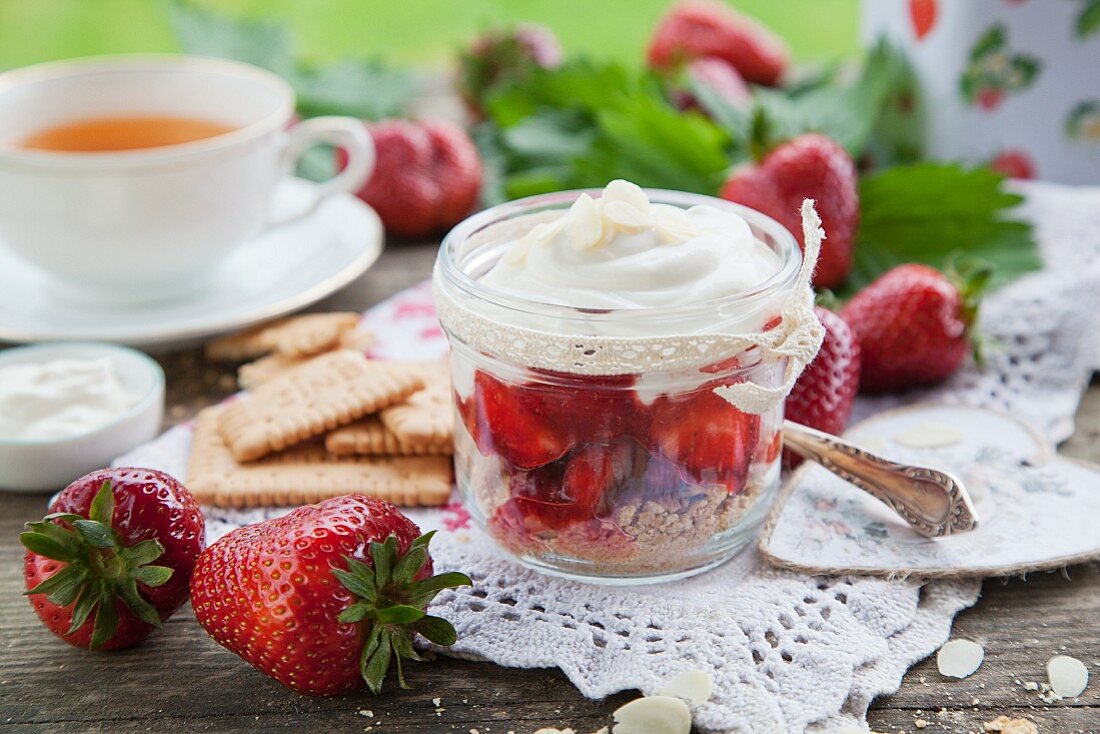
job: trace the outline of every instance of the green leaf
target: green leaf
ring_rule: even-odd
[[[413,583],[409,588],[410,597],[416,598],[418,602],[423,601],[426,605],[441,589],[462,586],[473,586],[470,578],[461,572],[449,572],[430,577]]]
[[[1022,197],[1004,190],[1001,176],[984,167],[966,169],[954,164],[920,164],[895,167],[863,178],[860,185],[861,219],[855,251],[855,263],[847,285],[849,294],[893,267],[906,262],[921,262],[944,270],[955,257],[966,256],[984,260],[995,268],[992,287],[998,287],[1042,266],[1030,224],[1011,218],[1011,208],[1021,203]]]
[[[75,565],[67,565],[24,593],[28,595],[44,594],[53,603],[63,607],[74,602],[88,578],[86,572],[82,567]]]
[[[115,503],[112,489],[109,481],[104,481],[93,500],[89,509],[88,519],[101,524],[108,528],[112,527],[114,507]],[[73,523],[80,522],[78,520]]]
[[[1025,88],[1031,84],[1041,69],[1041,62],[1034,57],[1022,55],[1018,55],[1012,58],[1010,63],[1012,70],[1016,72],[1019,78],[1012,85],[1012,89],[1020,89]]]
[[[397,554],[396,537],[390,534],[384,542],[372,542],[370,548],[374,569],[375,585],[380,588],[385,586],[389,583],[392,567]]]
[[[389,633],[393,649],[398,658],[405,658],[423,662],[423,658],[414,650],[412,643],[412,632],[406,628],[399,628],[397,629],[391,629]]]
[[[94,520],[77,520],[73,522],[75,528],[86,542],[97,548],[110,548],[118,545],[114,532],[109,526]]]
[[[422,610],[408,605],[398,604],[377,610],[376,615],[376,619],[378,623],[383,625],[396,624],[407,624],[423,618],[425,614]]]
[[[158,629],[162,626],[162,622],[154,608],[139,594],[135,580],[132,578],[116,586],[118,595],[135,616]]]
[[[54,541],[63,548],[70,552],[70,558],[78,552],[80,545],[77,537],[72,531],[52,522],[46,520],[39,522],[26,523],[29,532],[45,536]]]
[[[217,13],[204,10],[189,2],[177,1],[169,3],[169,23],[182,51],[190,54],[228,58],[256,65],[287,77],[295,72],[292,40],[287,29],[282,23],[261,20],[232,19]]]
[[[1083,39],[1100,30],[1100,0],[1088,0],[1080,12],[1076,20],[1075,29],[1078,38]]]
[[[33,531],[28,531],[20,534],[19,538],[22,545],[31,552],[43,557],[66,562],[73,558],[74,552],[69,544],[65,544],[44,533]]]
[[[146,565],[132,570],[131,577],[135,580],[149,587],[157,587],[162,585],[168,581],[173,574],[173,569],[162,566],[154,566]]]
[[[337,618],[340,623],[355,623],[374,616],[375,609],[373,605],[368,602],[361,601],[353,604],[343,610]]]
[[[372,601],[375,597],[375,588],[373,579],[365,580],[359,576],[351,572],[338,569],[334,569],[333,574],[342,585],[358,597]]]
[[[449,621],[440,617],[427,615],[413,624],[413,629],[430,641],[441,646],[451,646],[457,641],[457,634],[455,629]]]
[[[389,667],[391,656],[392,648],[388,637],[383,636],[377,647],[370,656],[366,664],[362,669],[363,676],[371,692],[376,694],[380,692],[385,675]]]
[[[780,141],[808,132],[819,132],[833,139],[857,159],[862,155],[877,125],[892,91],[898,88],[909,75],[909,67],[902,52],[883,40],[867,55],[854,81],[845,82],[838,79],[830,84],[819,86],[804,93],[792,96],[787,91],[759,88],[755,94],[755,105],[764,113],[773,128],[772,137]]]
[[[87,586],[83,586],[83,592],[79,597],[73,609],[71,624],[66,634],[73,634],[85,623],[89,615],[95,608],[99,601],[99,597]]]
[[[321,115],[345,115],[363,119],[376,120],[401,115],[415,94],[418,86],[413,76],[407,72],[388,68],[376,61],[346,59],[325,67],[302,69],[290,74],[288,78],[297,93],[299,112],[306,117]]]
[[[90,643],[90,649],[95,650],[99,648],[111,638],[117,629],[118,623],[118,616],[116,607],[113,599],[108,599],[97,605],[92,637]]]
[[[400,584],[410,584],[414,578],[424,565],[428,557],[427,546],[412,546],[398,561],[392,572],[392,582]]]
[[[164,548],[158,541],[150,539],[142,541],[135,545],[130,547],[120,549],[119,552],[132,568],[143,566],[159,558],[164,553]]]

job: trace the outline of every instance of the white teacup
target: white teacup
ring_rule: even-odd
[[[266,228],[305,216],[328,195],[359,189],[373,169],[374,147],[362,123],[351,118],[327,117],[309,119],[288,130],[294,113],[295,97],[287,82],[268,72],[240,62],[188,56],[155,55],[94,58],[44,64],[0,74],[0,246],[5,246],[83,295],[120,301],[170,297],[202,286],[235,247]],[[230,132],[174,145],[103,152],[67,152],[20,147],[27,137],[42,130],[90,119],[128,116],[178,116],[225,124]],[[318,186],[316,199],[304,212],[269,214],[275,188],[306,149],[322,141],[345,149],[349,164],[333,178]]]

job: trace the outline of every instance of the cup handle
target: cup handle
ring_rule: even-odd
[[[375,149],[372,140],[363,123],[351,117],[323,116],[303,120],[290,131],[287,146],[283,154],[282,171],[289,173],[306,150],[319,143],[326,143],[345,150],[347,158],[346,166],[333,177],[317,185],[311,201],[299,210],[280,216],[271,216],[265,226],[265,230],[281,226],[303,219],[313,213],[323,201],[335,194],[358,191],[368,180],[375,164]]]

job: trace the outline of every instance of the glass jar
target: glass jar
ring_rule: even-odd
[[[588,582],[631,584],[664,581],[693,575],[726,561],[751,540],[773,503],[780,475],[782,403],[761,414],[742,413],[714,390],[746,380],[768,388],[782,385],[785,361],[763,358],[755,346],[723,352],[710,337],[760,333],[780,323],[780,312],[795,288],[802,257],[795,239],[781,224],[756,211],[712,197],[648,189],[650,202],[687,208],[701,204],[735,212],[747,220],[755,236],[779,255],[780,269],[760,287],[718,299],[673,307],[608,310],[580,309],[540,301],[537,292],[524,299],[479,282],[509,246],[535,224],[563,214],[581,192],[563,192],[527,198],[482,211],[461,223],[444,238],[434,272],[437,305],[457,304],[459,309],[440,309],[441,321],[450,341],[456,427],[455,463],[458,484],[473,520],[521,563],[540,571]],[[567,343],[561,359],[548,361],[534,338]],[[498,327],[509,339],[470,339],[470,320],[481,321],[480,334]],[[622,355],[647,352],[646,370],[631,370]],[[619,350],[605,373],[600,373],[600,351],[609,345]],[[568,346],[580,349],[575,371],[568,358]]]

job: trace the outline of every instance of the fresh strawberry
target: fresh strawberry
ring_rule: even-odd
[[[656,399],[652,407],[651,437],[654,446],[663,456],[677,464],[697,483],[722,484],[733,494],[741,490],[759,438],[760,416],[741,412],[712,390],[726,381],[715,381],[685,395],[663,396]]]
[[[859,387],[861,357],[860,346],[851,329],[840,316],[824,308],[818,307],[814,310],[825,329],[825,338],[815,359],[805,368],[785,402],[785,417],[790,420],[835,435],[840,435],[848,423]],[[784,452],[784,461],[789,466],[795,466],[801,461],[789,452]]]
[[[725,4],[716,0],[684,0],[677,4],[661,19],[650,41],[647,53],[648,63],[652,68],[667,69],[697,58],[712,57],[728,61],[746,81],[766,85],[774,85],[779,82],[789,63],[789,52],[783,40],[757,22],[738,13]]]
[[[491,30],[477,37],[459,57],[458,90],[476,116],[482,113],[481,106],[487,92],[501,82],[522,83],[528,76],[532,68],[554,69],[561,65],[563,58],[562,49],[554,33],[548,28],[532,24],[522,24],[512,28]]]
[[[989,163],[989,167],[1012,178],[1028,180],[1035,178],[1036,170],[1034,162],[1024,151],[1012,149],[1001,152]]]
[[[909,13],[915,37],[920,41],[931,31],[935,24],[938,13],[937,0],[909,0]]]
[[[758,164],[749,164],[734,170],[719,194],[724,198],[756,209],[781,222],[804,246],[799,209],[804,198],[814,199],[826,234],[813,280],[815,286],[829,289],[841,285],[851,269],[855,236],[859,220],[859,201],[856,169],[848,153],[829,137],[809,132],[775,148]]]
[[[704,86],[729,106],[738,109],[748,109],[752,103],[752,95],[743,78],[729,62],[718,58],[702,58],[691,61],[684,69],[682,85],[672,89],[671,96],[673,101],[681,110],[700,110],[701,106],[693,90],[698,86]]]
[[[440,645],[454,644],[456,633],[449,621],[425,614],[427,605],[441,589],[471,583],[462,573],[435,575],[427,547],[432,534],[420,535],[419,528],[390,503],[358,495],[346,495],[301,508],[277,518],[236,529],[210,546],[199,558],[191,583],[192,603],[197,620],[214,640],[289,688],[305,694],[330,695],[352,692],[366,685],[377,694],[392,660],[396,659],[399,686],[405,687],[401,659],[420,660],[412,645],[415,632]]]
[[[854,332],[862,351],[860,390],[873,393],[895,391],[936,383],[952,375],[960,366],[970,348],[970,331],[976,317],[979,295],[990,275],[989,269],[977,269],[958,284],[933,268],[918,264],[905,264],[891,269],[860,291],[845,305],[840,314]]]
[[[54,634],[76,647],[109,650],[133,646],[170,617],[187,599],[189,579],[196,560],[205,545],[204,520],[198,506],[185,487],[168,475],[151,469],[121,468],[95,471],[73,482],[54,498],[49,507],[50,513],[41,522],[29,523],[19,539],[26,548],[24,567],[27,594],[38,616]]]
[[[450,122],[438,120],[414,121],[392,119],[368,125],[377,156],[373,174],[357,195],[376,210],[390,234],[405,237],[425,237],[455,224],[467,215],[476,204],[482,181],[482,166],[479,154],[471,139],[462,128]],[[337,155],[341,166],[345,158],[342,152]]]

